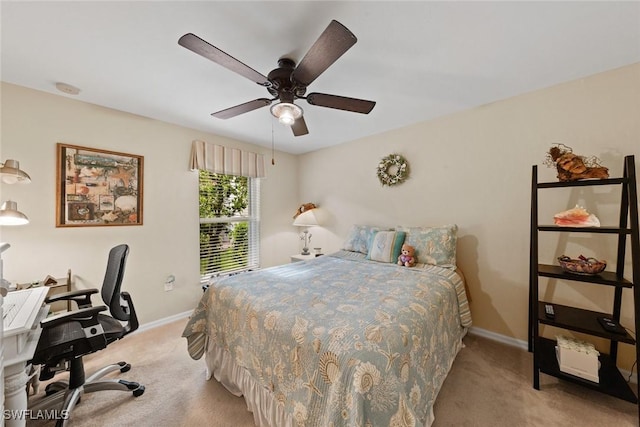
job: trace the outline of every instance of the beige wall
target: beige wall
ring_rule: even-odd
[[[354,223],[422,226],[455,223],[459,225],[458,260],[469,282],[475,326],[521,340],[527,340],[529,234],[531,167],[537,163],[543,181],[556,181],[554,171],[541,165],[551,144],[560,142],[570,146],[579,154],[598,156],[614,176],[621,176],[623,155],[634,154],[640,165],[640,63],[437,119],[301,156],[300,195],[306,200],[319,203],[332,217],[325,233],[314,232],[327,250],[338,249],[349,226]],[[552,215],[580,203],[599,216],[605,225],[618,222],[619,188],[598,188],[541,194],[541,222],[552,223]],[[564,252],[575,257],[581,253],[615,261],[615,241],[575,235],[562,240],[548,235],[541,237],[541,261],[549,263]],[[608,288],[578,283],[559,283],[542,293],[559,301],[610,310],[612,294]],[[411,178],[405,183],[392,188],[380,186],[375,173],[379,159],[390,153],[402,153],[410,162]],[[633,315],[627,303],[623,323],[632,328]]]
[[[188,170],[191,141],[197,139],[264,153],[267,159],[271,158],[270,150],[150,119],[81,102],[62,96],[53,95],[3,83],[1,89],[1,159],[17,159],[33,181],[28,185],[1,185],[1,200],[12,199],[18,203],[18,208],[31,219],[27,226],[0,228],[0,238],[13,246],[3,254],[6,278],[14,282],[25,282],[43,279],[47,275],[64,276],[69,267],[73,270],[78,288],[101,287],[108,250],[114,245],[125,242],[131,246],[124,286],[132,294],[141,323],[146,323],[192,309],[200,296],[199,278],[197,174]],[[144,226],[55,228],[55,159],[57,142],[99,148],[144,156]],[[288,254],[297,251],[297,240],[290,219],[298,204],[296,179],[297,157],[276,152],[276,167],[267,162],[267,176],[262,185],[261,260],[264,267],[288,262]],[[170,273],[176,276],[176,289],[165,293],[163,283]]]
[[[528,290],[529,226],[531,166],[541,165],[551,144],[560,142],[570,146],[579,154],[599,156],[615,177],[622,173],[622,156],[634,153],[640,162],[640,63],[364,139],[297,157],[278,152],[275,168],[269,165],[262,196],[262,265],[269,266],[287,262],[289,254],[297,252],[299,243],[290,224],[292,212],[302,202],[317,202],[329,217],[325,227],[313,229],[312,247],[321,246],[325,253],[339,249],[349,225],[356,223],[384,225],[439,225],[453,222],[459,225],[458,260],[469,281],[475,327],[526,341]],[[265,149],[208,134],[3,83],[2,102],[1,158],[17,158],[34,180],[29,186],[1,186],[3,200],[11,196],[32,221],[26,227],[1,229],[1,239],[13,245],[4,255],[7,278],[20,281],[39,279],[48,274],[63,274],[69,266],[78,276],[79,286],[98,287],[103,276],[106,252],[110,246],[125,240],[131,245],[126,284],[136,300],[143,323],[192,309],[199,295],[198,278],[196,176],[186,168],[191,140],[196,138],[268,153]],[[54,160],[56,142],[62,142],[145,155],[145,226],[55,229]],[[580,203],[599,216],[604,224],[617,223],[619,195],[612,187],[591,189],[562,190],[542,196],[541,219]],[[541,261],[551,263],[561,253],[593,255],[614,262],[615,241],[585,236],[558,237],[554,235],[541,238]],[[575,283],[552,283],[541,293],[555,301],[608,311],[612,297],[600,287]],[[410,162],[411,178],[395,188],[381,187],[374,172],[381,157],[393,152],[403,154]],[[161,287],[168,273],[177,276],[177,290],[167,293]],[[634,318],[629,304],[624,304],[623,323],[632,327]],[[555,181],[554,170],[539,166],[542,181]],[[628,346],[622,346],[626,362],[633,360]]]

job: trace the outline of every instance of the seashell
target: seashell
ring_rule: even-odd
[[[300,402],[294,401],[293,417],[297,424],[300,425],[304,425],[308,417],[307,409],[304,405],[304,404]]]
[[[403,382],[407,382],[409,378],[410,362],[410,357],[407,353],[402,357],[401,361],[400,374],[400,378]]]
[[[365,336],[367,340],[372,342],[379,343],[381,342],[383,338],[382,333],[382,327],[379,325],[370,325],[365,328]]]
[[[313,347],[316,354],[319,353],[321,346],[322,342],[319,338],[315,338],[313,341]]]
[[[268,313],[267,314],[264,321],[264,325],[265,329],[269,330],[273,330],[276,328],[277,322],[280,316],[280,312],[276,311],[272,311]]]
[[[415,383],[411,390],[409,396],[410,403],[415,407],[417,407],[420,401],[422,393],[420,387],[416,384]]]
[[[416,423],[415,416],[412,414],[407,405],[403,395],[400,395],[400,400],[398,406],[398,411],[391,417],[389,425],[391,427],[414,427]]]
[[[325,383],[331,384],[336,381],[340,373],[338,359],[336,354],[332,352],[326,352],[321,355],[319,363],[319,368],[321,376]]]
[[[593,214],[589,214],[586,209],[578,205],[577,204],[574,208],[558,213],[554,215],[554,223],[559,226],[580,227],[600,227],[600,220]]]
[[[137,209],[137,200],[135,196],[129,195],[123,195],[125,196],[118,197],[115,201],[115,207],[123,211],[133,211]]]
[[[254,332],[258,329],[259,323],[256,312],[251,312],[248,317],[247,320],[247,324],[250,331]]]
[[[283,362],[279,361],[278,362],[274,368],[274,373],[279,382],[285,381],[284,380],[284,366]]]
[[[379,384],[381,380],[381,376],[380,372],[377,367],[369,362],[365,362],[357,366],[353,378],[354,384],[356,391],[362,394],[366,393],[373,387]]]
[[[409,306],[410,309],[418,314],[422,316],[426,316],[428,313],[428,312],[425,307],[417,303],[410,303]]]
[[[292,329],[292,336],[298,344],[303,344],[305,341],[305,336],[307,332],[308,328],[308,321],[297,316],[295,323]]]
[[[379,322],[388,325],[392,322],[392,316],[388,313],[384,311],[380,310],[376,310],[376,312],[375,319]]]

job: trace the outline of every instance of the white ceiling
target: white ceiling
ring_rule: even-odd
[[[273,133],[276,149],[294,153],[303,153],[393,129],[640,61],[640,2],[478,2],[378,2],[344,1],[252,2],[124,1],[16,2],[1,1],[1,77],[3,81],[69,97],[55,89],[55,82],[64,82],[82,89],[74,99],[270,147]],[[265,75],[277,65],[277,58],[287,55],[298,62],[333,18],[341,22],[357,36],[359,42],[310,85],[308,92],[320,92],[378,101],[369,116],[324,108],[297,101],[303,107],[310,135],[294,138],[290,130],[272,119],[267,107],[227,120],[210,117],[210,113],[257,98],[270,97],[264,88],[178,45],[177,38],[190,31]]]

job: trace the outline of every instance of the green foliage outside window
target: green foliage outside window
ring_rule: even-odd
[[[244,269],[248,265],[249,237],[249,226],[248,215],[249,201],[248,178],[244,177],[217,174],[205,171],[200,171],[199,198],[199,208],[201,221],[200,228],[200,272],[202,277],[221,272],[227,272]],[[206,221],[220,217],[220,221]]]

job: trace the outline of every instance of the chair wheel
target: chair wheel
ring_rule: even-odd
[[[131,368],[131,365],[127,363],[123,366],[121,366],[120,371],[122,373],[128,372]]]
[[[142,384],[140,387],[133,391],[133,395],[134,397],[138,397],[142,395],[144,393],[145,389],[145,388]]]

